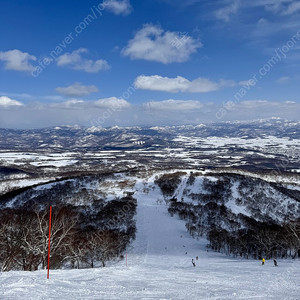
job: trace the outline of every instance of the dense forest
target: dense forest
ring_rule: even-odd
[[[250,178],[234,174],[226,174],[212,178],[208,175],[202,178],[200,183],[196,182],[198,175],[191,173],[188,178],[180,200],[176,196],[176,192],[182,181],[182,173],[165,174],[155,180],[161,189],[169,205],[168,210],[171,216],[177,215],[181,219],[185,221],[188,232],[194,237],[206,236],[209,242],[208,246],[213,250],[235,256],[259,258],[261,257],[276,258],[300,257],[300,227],[299,208],[300,196],[298,191],[285,188],[281,184],[267,183],[260,179]],[[234,210],[230,209],[229,203],[234,198]],[[235,198],[233,196],[233,189],[236,185]],[[243,211],[239,213],[236,209]]]
[[[51,268],[82,268],[93,267],[98,264],[105,266],[107,261],[114,259],[121,259],[126,248],[135,237],[136,228],[134,218],[137,204],[135,199],[131,196],[126,195],[108,201],[94,189],[89,189],[85,187],[88,181],[90,185],[104,181],[101,176],[70,180],[49,185],[43,188],[28,189],[12,199],[6,199],[6,205],[2,205],[0,212],[0,265],[2,271],[17,270],[31,271],[46,267],[46,260],[48,248],[48,236],[49,208],[50,202],[53,207],[51,247]],[[10,200],[13,204],[13,209],[8,204]]]

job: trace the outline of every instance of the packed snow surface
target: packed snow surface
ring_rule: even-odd
[[[285,299],[294,300],[299,299],[300,291],[299,285],[300,271],[300,262],[296,260],[278,260],[279,267],[275,267],[271,261],[267,261],[263,267],[258,260],[250,260],[228,257],[219,253],[215,253],[206,249],[206,240],[192,239],[186,231],[184,222],[169,215],[161,193],[157,186],[151,184],[155,178],[151,177],[147,181],[143,179],[138,179],[135,188],[138,201],[137,217],[137,237],[128,251],[127,258],[120,262],[111,264],[106,268],[71,270],[51,270],[49,280],[46,279],[46,271],[42,270],[34,272],[14,272],[0,273],[0,299],[6,300],[11,299],[124,299],[228,299]],[[191,259],[195,259],[196,267],[192,266]]]

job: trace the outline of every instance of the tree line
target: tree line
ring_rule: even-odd
[[[185,220],[187,231],[195,238],[205,235],[209,242],[208,246],[213,250],[231,255],[244,257],[247,258],[251,257],[256,258],[264,257],[269,258],[293,258],[300,257],[300,219],[287,221],[282,224],[275,223],[269,220],[263,221],[258,221],[253,218],[240,214],[237,215],[233,213],[223,204],[213,202],[209,202],[203,205],[199,204],[196,205],[179,201],[175,198],[172,198],[168,210],[171,216],[178,215],[180,219]]]
[[[256,224],[255,228],[247,229],[241,229],[230,233],[228,230],[220,228],[213,228],[209,229],[207,236],[209,243],[209,247],[216,251],[225,253],[229,255],[239,256],[247,258],[251,257],[260,259],[260,258],[264,257],[268,259],[275,258],[293,258],[300,257],[300,218],[299,220],[287,222],[282,225],[261,223]]]
[[[130,242],[135,236],[136,229],[133,220],[127,224],[125,219],[132,218],[135,213],[136,205],[136,201],[132,198],[128,198],[120,202],[129,204],[116,211],[112,211],[110,216],[113,222],[99,228],[99,224],[92,219],[87,219],[87,216],[79,208],[70,205],[62,206],[57,206],[53,209],[51,237],[51,268],[56,269],[64,267],[76,268],[85,267],[94,267],[96,262],[100,262],[104,268],[108,260],[120,257]],[[0,210],[0,265],[2,271],[18,270],[31,271],[46,268],[47,263],[48,243],[48,234],[49,210],[44,209],[40,210],[37,208],[33,210],[7,208]],[[121,222],[121,217],[123,217],[124,223]],[[116,206],[116,200],[113,206]]]

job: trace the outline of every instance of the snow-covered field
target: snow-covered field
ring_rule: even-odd
[[[46,271],[0,273],[0,299],[111,299],[228,299],[287,299],[292,300],[300,299],[300,289],[299,285],[300,271],[300,261],[278,260],[279,267],[275,267],[270,260],[263,267],[259,261],[231,258],[224,255],[206,250],[206,241],[192,239],[186,231],[184,222],[170,216],[163,201],[163,197],[157,187],[151,188],[153,177],[148,180],[147,188],[150,184],[150,192],[146,194],[143,191],[144,184],[143,179],[138,180],[136,185],[138,203],[137,222],[137,238],[128,251],[126,264],[126,259],[117,263],[112,263],[105,268],[74,270],[56,270],[50,272],[50,280],[46,280]],[[196,261],[196,267],[192,266],[191,259]]]
[[[29,169],[36,167],[47,172],[57,172],[61,169],[84,168],[99,166],[107,168],[117,166],[125,166],[133,168],[146,161],[153,165],[159,165],[163,162],[177,163],[196,168],[211,166],[218,167],[243,167],[243,169],[253,166],[269,170],[281,170],[299,173],[299,154],[300,138],[281,137],[265,134],[251,139],[247,134],[239,137],[229,136],[213,136],[200,137],[196,135],[200,133],[196,130],[193,134],[185,132],[173,138],[159,135],[159,141],[152,136],[136,135],[132,133],[120,134],[118,138],[114,137],[111,142],[100,141],[94,145],[98,137],[91,135],[85,135],[80,139],[74,140],[72,145],[68,144],[63,148],[60,146],[56,149],[53,143],[38,146],[34,148],[28,146],[29,152],[16,149],[12,151],[6,149],[0,150],[0,166],[24,168]],[[59,138],[63,144],[64,139],[54,134],[53,139]],[[105,150],[106,147],[111,148],[118,148],[118,150]],[[143,139],[148,140],[147,144]],[[95,147],[100,149],[95,151]]]
[[[2,193],[6,191],[7,190],[14,188],[21,188],[35,185],[44,183],[52,180],[56,178],[53,177],[47,177],[49,178],[31,179],[22,179],[14,180],[0,181],[0,193]]]
[[[228,146],[233,145],[238,145],[246,147],[244,148],[258,149],[269,148],[271,147],[278,148],[279,145],[286,150],[295,147],[299,147],[300,143],[300,140],[297,139],[281,138],[273,136],[268,136],[266,135],[262,138],[248,138],[247,136],[242,138],[238,137],[225,137],[213,136],[205,138],[183,136],[179,136],[173,140],[177,142],[182,142],[187,145],[191,146],[195,146],[200,145],[205,148],[220,147]]]
[[[0,152],[0,160],[4,161],[3,165],[8,165],[13,163],[17,163],[19,165],[23,165],[29,163],[34,166],[48,166],[61,167],[75,164],[79,161],[72,157],[77,154],[68,152],[64,153],[53,153],[48,155],[44,155],[36,153],[11,152]]]

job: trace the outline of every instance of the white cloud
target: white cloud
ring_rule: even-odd
[[[227,22],[229,22],[231,16],[237,14],[238,11],[240,7],[240,2],[239,0],[235,0],[229,5],[221,8],[216,11],[215,12],[215,17],[220,20]]]
[[[263,7],[265,10],[277,15],[291,15],[297,13],[300,9],[300,1],[290,0],[243,0],[244,1],[238,0],[223,0],[223,4],[224,6],[214,12],[216,18],[225,22],[229,22],[232,16],[237,14],[241,8],[259,8]]]
[[[56,91],[63,95],[71,97],[79,97],[86,96],[94,92],[98,92],[98,88],[96,86],[92,85],[89,86],[83,85],[77,82],[67,87],[58,87],[57,86]]]
[[[272,13],[280,15],[291,15],[299,11],[300,9],[300,1],[290,0],[258,0],[254,1],[243,1],[242,4],[246,7],[264,7],[266,11],[272,12]]]
[[[28,72],[33,71],[35,67],[31,64],[31,61],[36,61],[36,57],[32,55],[28,54],[30,53],[19,51],[21,50],[13,49],[15,50],[11,50],[4,52],[0,52],[0,60],[4,61],[5,63],[5,69],[9,70],[22,71]]]
[[[279,78],[276,80],[276,83],[280,84],[284,84],[289,82],[291,78],[287,76],[283,76]]]
[[[25,99],[31,99],[33,96],[29,94],[25,93],[9,93],[1,91],[0,90],[0,94],[4,95],[2,96],[15,97]]]
[[[279,117],[292,120],[299,120],[300,103],[291,101],[280,102],[264,100],[250,100],[241,102],[236,104],[231,108],[226,110],[226,114],[220,119],[217,118],[216,114],[223,105],[219,103],[209,103],[205,102],[201,103],[196,100],[175,100],[153,101],[148,102],[143,105],[133,104],[131,105],[123,99],[112,97],[111,98],[101,99],[97,101],[86,101],[74,99],[61,103],[53,104],[37,102],[22,106],[21,109],[14,109],[14,106],[6,109],[0,109],[0,127],[5,128],[29,128],[65,125],[73,125],[77,124],[87,126],[134,126],[138,125],[145,126],[175,125],[188,124],[197,124],[205,122],[216,122],[234,120],[245,120],[262,119],[274,117]]]
[[[272,12],[272,13],[276,14],[281,11],[283,10],[283,6],[282,3],[278,2],[279,3],[270,4],[265,6],[265,10],[268,11]]]
[[[283,15],[291,15],[299,11],[300,9],[300,1],[295,1],[297,2],[294,2],[288,5],[285,10],[280,13]]]
[[[95,101],[87,101],[76,99],[71,99],[67,101],[60,103],[51,104],[50,107],[69,109],[93,109],[98,108],[105,109],[120,110],[124,108],[128,108],[131,106],[130,103],[123,99],[115,97],[111,97],[107,98],[99,99]]]
[[[57,108],[70,109],[81,109],[85,103],[86,102],[82,100],[72,99],[71,100],[65,101],[66,102],[52,104],[51,107]]]
[[[134,84],[135,88],[139,89],[157,91],[161,91],[175,93],[181,92],[198,93],[203,93],[208,92],[215,91],[223,87],[229,86],[233,86],[236,84],[232,81],[221,80],[218,82],[214,82],[206,78],[198,78],[192,81],[190,81],[184,77],[178,76],[175,78],[171,78],[159,76],[160,75],[146,76],[143,75],[136,78]]]
[[[164,31],[161,27],[149,24],[147,24],[135,34],[134,38],[129,41],[127,46],[122,51],[122,55],[128,56],[132,59],[143,59],[149,61],[154,61],[166,64],[174,62],[186,62],[190,57],[190,55],[196,52],[198,48],[202,47],[202,43],[185,34],[177,32]]]
[[[181,111],[194,110],[199,109],[203,107],[203,105],[201,102],[193,100],[178,100],[168,99],[170,100],[156,101],[150,101],[144,104],[144,107],[151,110],[175,111]]]
[[[235,104],[230,108],[222,119],[225,120],[247,120],[262,119],[274,117],[277,117],[290,120],[299,120],[298,112],[300,108],[300,104],[292,101],[284,101],[284,102],[264,100],[248,100]]]
[[[132,7],[129,0],[107,0],[103,2],[103,4],[107,10],[111,11],[112,12],[117,15],[129,15],[132,11]]]
[[[248,87],[254,87],[257,83],[257,81],[256,80],[252,78],[252,79],[247,80],[243,81],[240,81],[238,84],[242,86],[250,88]]]
[[[49,95],[40,97],[38,97],[46,100],[55,101],[60,101],[64,100],[64,97],[63,97],[59,95]]]
[[[238,106],[242,106],[246,108],[256,108],[268,105],[272,105],[273,102],[270,102],[266,100],[246,100],[241,102],[240,103],[236,105]]]
[[[19,107],[24,106],[24,104],[16,100],[10,98],[6,96],[0,96],[0,109],[3,108]]]
[[[106,70],[110,68],[109,64],[104,60],[96,60],[96,61],[89,59],[83,58],[82,55],[84,53],[89,53],[88,49],[84,48],[78,48],[80,49],[74,51],[70,53],[66,53],[62,55],[57,58],[57,65],[60,66],[66,66],[71,68],[75,70],[81,70],[90,73],[95,73],[101,70]]]
[[[100,107],[98,108],[103,108],[107,109],[108,108],[115,109],[119,109],[126,108],[130,107],[130,103],[123,99],[118,98],[114,97],[112,97],[108,98],[100,99],[94,102],[95,106]]]

